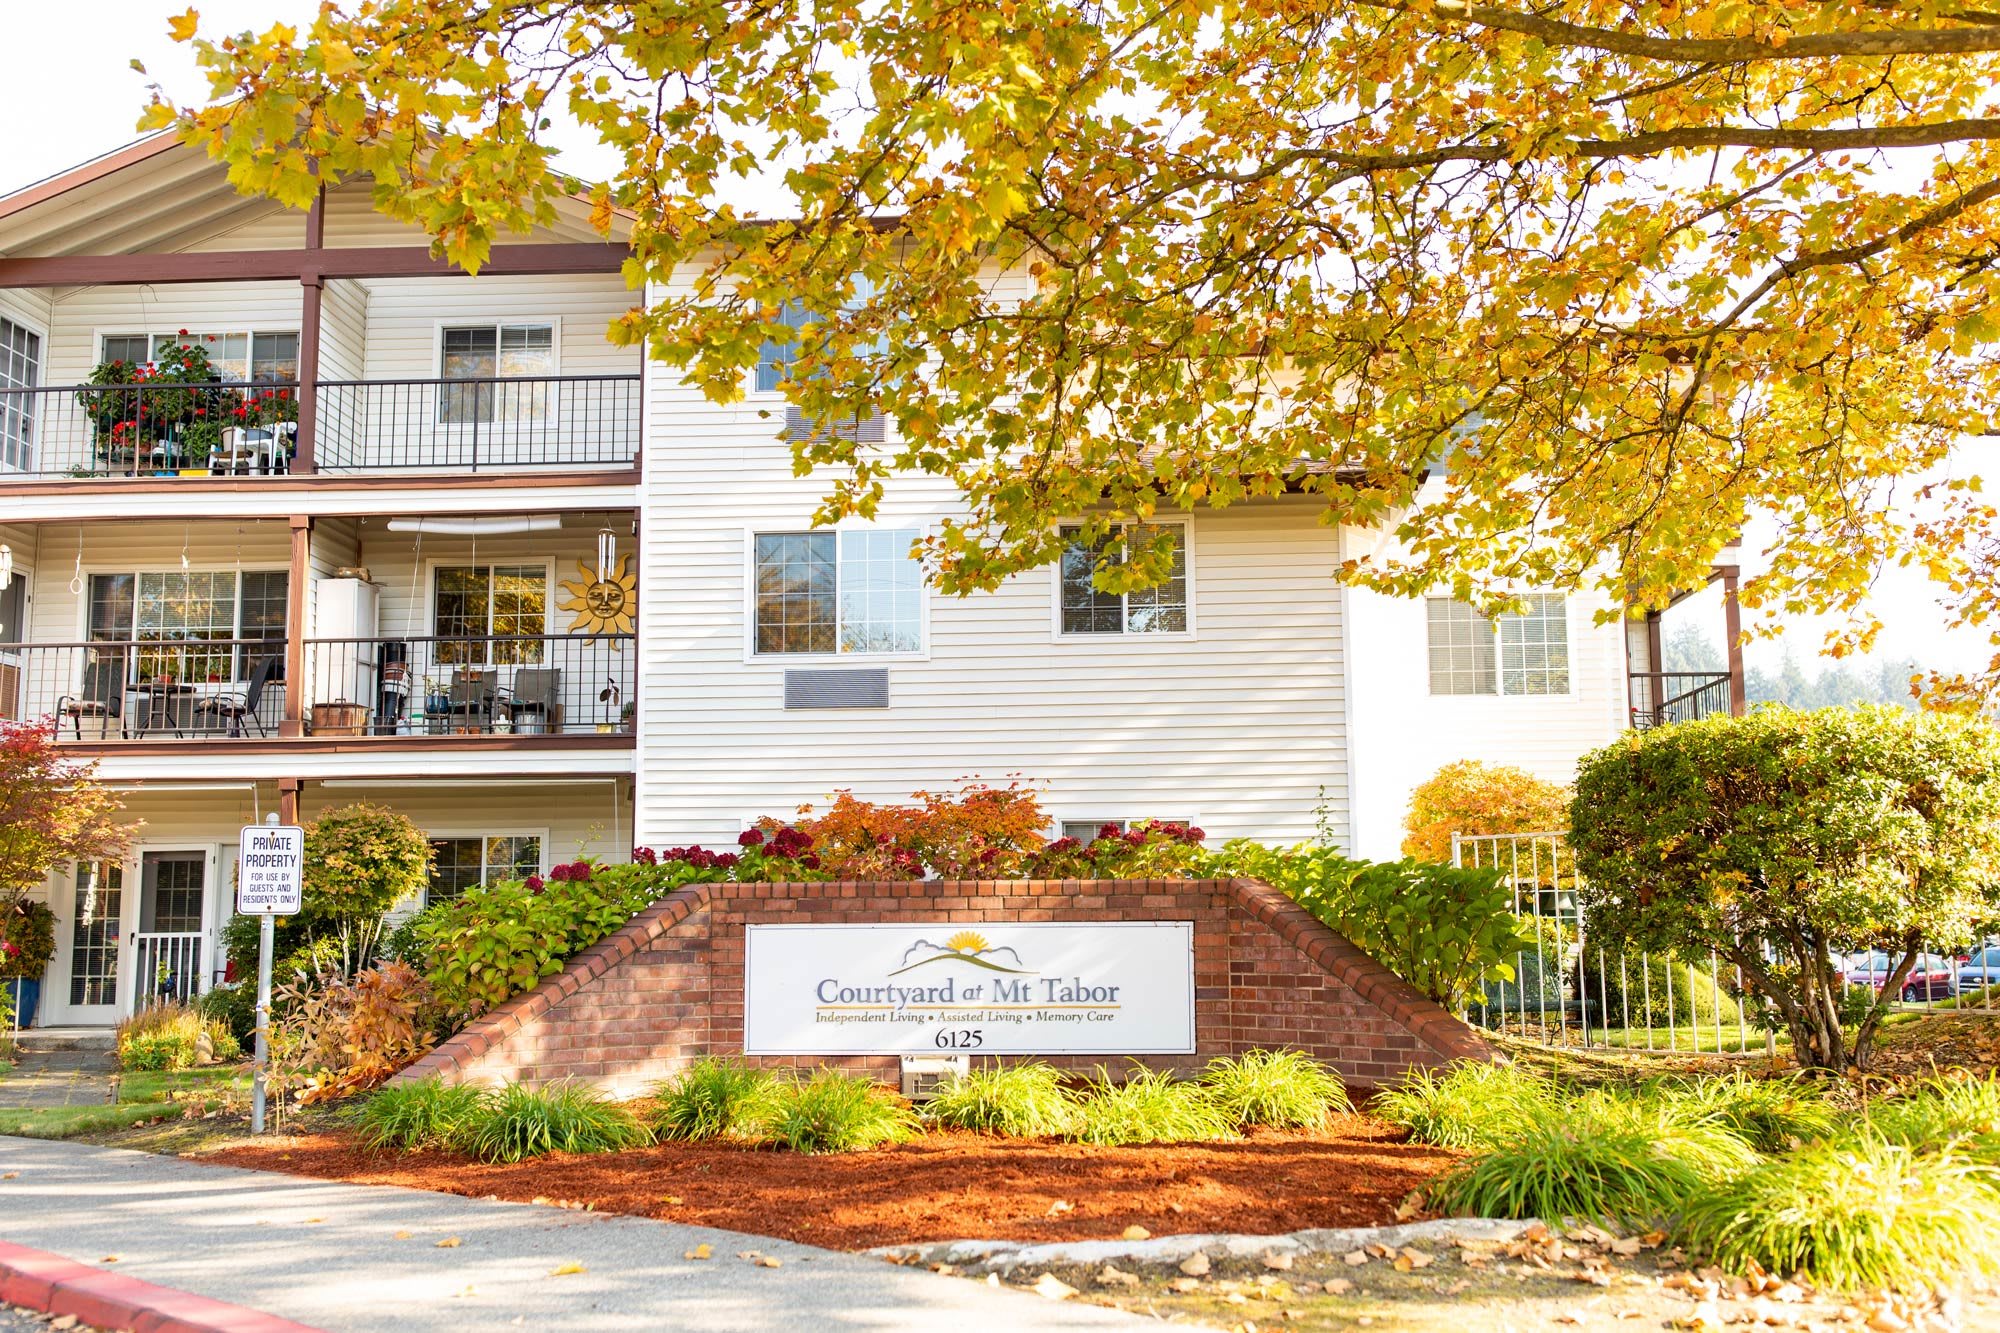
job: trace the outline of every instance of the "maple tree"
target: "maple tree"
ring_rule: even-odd
[[[131,828],[120,822],[121,801],[95,780],[96,763],[70,760],[62,754],[50,725],[0,721],[0,904],[14,903],[42,884],[54,867],[69,861],[94,862],[121,855],[129,844]]]
[[[1445,765],[1412,791],[1401,850],[1405,856],[1436,863],[1452,862],[1452,834],[1483,835],[1561,832],[1568,828],[1569,793],[1563,787],[1545,781],[1518,767],[1465,760]]]
[[[1351,582],[1403,594],[1442,586],[1488,603],[1512,588],[1593,586],[1645,608],[1699,582],[1753,512],[1773,518],[1772,568],[1743,587],[1749,607],[1843,612],[1868,647],[1867,585],[1887,561],[1916,561],[1945,583],[1966,577],[1965,547],[1994,517],[1963,477],[1935,481],[1956,439],[1993,432],[2000,246],[2000,23],[1953,0],[1550,0],[1531,10],[1453,0],[856,3],[852,0],[373,0],[253,35],[204,37],[194,10],[171,22],[212,80],[207,106],[158,101],[145,118],[219,154],[239,187],[303,207],[323,181],[368,180],[382,211],[424,227],[449,257],[476,268],[496,238],[545,220],[572,183],[554,171],[545,131],[563,113],[615,150],[623,166],[593,192],[599,226],[630,226],[629,280],[652,284],[614,331],[729,400],[770,341],[791,346],[788,398],[815,427],[792,447],[824,479],[823,521],[868,514],[896,472],[947,476],[967,503],[926,540],[930,574],[947,591],[984,588],[1060,553],[1055,517],[1088,513],[1107,591],[1159,580],[1171,551],[1119,521],[1291,492],[1316,496],[1330,522],[1394,525],[1398,541],[1341,569]],[[1920,524],[1898,506],[1897,482],[1920,477],[1965,501]],[[896,424],[887,444],[840,425],[877,410]],[[756,216],[753,183],[777,202]]]

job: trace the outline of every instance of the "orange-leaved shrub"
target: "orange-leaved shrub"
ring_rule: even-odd
[[[272,1030],[272,1057],[280,1092],[297,1089],[300,1103],[327,1100],[374,1088],[431,1048],[438,1009],[427,981],[406,962],[387,962],[359,973],[350,980],[332,971],[278,989],[273,1002],[284,1014]]]
[[[1452,832],[1470,835],[1563,831],[1568,827],[1568,790],[1516,767],[1466,760],[1446,765],[1413,791],[1402,850],[1406,856],[1425,861],[1450,863]]]
[[[1017,874],[1025,860],[1043,847],[1042,828],[1048,823],[1033,790],[1016,782],[1000,788],[973,780],[954,792],[915,792],[912,804],[879,804],[840,790],[824,813],[805,805],[790,826],[807,836],[821,876],[837,880],[916,880],[930,874],[940,878],[999,878]],[[773,834],[787,826],[781,821],[766,818],[758,827]]]

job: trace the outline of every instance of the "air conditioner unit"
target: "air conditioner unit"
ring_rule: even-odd
[[[905,1055],[901,1057],[901,1091],[904,1096],[914,1100],[931,1097],[941,1083],[955,1077],[961,1077],[969,1073],[969,1056],[964,1054],[946,1055],[927,1055]]]

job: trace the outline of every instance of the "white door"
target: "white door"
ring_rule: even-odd
[[[39,1022],[46,1026],[111,1025],[121,1019],[121,964],[130,930],[127,918],[130,896],[126,892],[128,866],[119,861],[76,866],[66,882],[60,882],[52,896],[57,918],[57,949],[50,981],[41,1001]]]
[[[209,847],[140,849],[130,911],[132,917],[127,954],[128,983],[124,998],[128,1013],[156,1002],[191,999],[205,989],[207,898],[215,852]]]
[[[57,950],[51,983],[42,1001],[43,1025],[111,1026],[146,1004],[163,999],[186,999],[202,992],[210,949],[207,896],[214,881],[215,848],[141,846],[128,861],[77,867],[66,887],[54,894],[57,913]]]

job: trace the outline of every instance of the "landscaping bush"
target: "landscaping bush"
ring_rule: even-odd
[[[93,864],[120,856],[129,844],[131,830],[117,821],[122,802],[96,779],[96,762],[75,760],[63,752],[51,723],[0,720],[0,978],[40,977],[54,948],[53,919],[46,904],[29,904],[26,895],[41,886],[56,867],[73,862]],[[14,914],[31,908],[31,920],[21,920]],[[48,952],[33,960],[45,937]]]
[[[339,939],[343,971],[350,975],[365,969],[373,959],[384,916],[396,902],[418,895],[427,884],[433,853],[426,835],[402,813],[363,803],[328,811],[305,827],[301,920],[311,934]]]
[[[1518,768],[1469,760],[1448,764],[1413,790],[1405,825],[1408,834],[1400,847],[1404,855],[1418,860],[1448,864],[1452,861],[1451,834],[1478,835],[1560,832],[1568,828],[1568,791]]]
[[[1433,1203],[1444,1211],[1467,1216],[1545,1219],[1581,1218],[1607,1225],[1645,1225],[1665,1220],[1708,1183],[1748,1170],[1757,1159],[1748,1145],[1714,1124],[1677,1124],[1654,1108],[1602,1097],[1581,1099],[1564,1106],[1535,1108],[1519,1125],[1437,1180],[1428,1193]]]
[[[52,909],[45,903],[19,898],[0,905],[0,980],[23,979],[40,981],[55,953],[55,919]]]
[[[126,1071],[181,1071],[205,1064],[237,1060],[241,1053],[238,1042],[225,1024],[202,1015],[190,1006],[178,1003],[165,1003],[147,1007],[118,1025],[115,1035],[118,1064]]]
[[[773,1076],[739,1061],[702,1057],[675,1077],[658,1085],[654,1091],[655,1107],[649,1123],[660,1140],[702,1140],[725,1136],[757,1138],[772,1109],[776,1088]]]
[[[1684,1123],[1709,1123],[1722,1126],[1762,1153],[1778,1153],[1832,1136],[1838,1128],[1838,1118],[1817,1084],[1798,1078],[1756,1078],[1738,1071],[1725,1075],[1663,1081],[1650,1090],[1674,1118]]]
[[[1075,1122],[1066,1136],[1075,1141],[1108,1146],[1163,1142],[1189,1142],[1230,1137],[1234,1128],[1227,1113],[1212,1100],[1202,1084],[1180,1081],[1164,1071],[1136,1068],[1125,1081],[1114,1083],[1102,1070],[1077,1106]]]
[[[420,973],[427,973],[431,963],[431,951],[425,937],[426,923],[447,911],[451,903],[447,900],[405,917],[383,936],[377,955],[384,960],[408,963]]]
[[[215,986],[194,1000],[194,1008],[201,1016],[226,1028],[241,1046],[246,1046],[254,1040],[255,1023],[256,983],[254,978],[234,983]]]
[[[1515,1134],[1531,1117],[1556,1105],[1556,1091],[1547,1081],[1512,1066],[1468,1061],[1454,1064],[1441,1073],[1424,1067],[1411,1070],[1397,1087],[1378,1094],[1372,1108],[1378,1115],[1410,1131],[1415,1140],[1452,1148],[1488,1148]]]
[[[941,1083],[923,1109],[927,1118],[943,1127],[1027,1138],[1058,1136],[1071,1128],[1077,1115],[1076,1101],[1057,1070],[1039,1060],[979,1069]]]
[[[606,1153],[644,1145],[651,1140],[648,1131],[629,1111],[589,1086],[568,1082],[558,1082],[536,1089],[513,1083],[487,1096],[464,1130],[464,1143],[479,1157],[489,1162],[510,1163],[555,1152],[585,1154]]]
[[[391,1147],[406,1150],[461,1147],[468,1143],[471,1129],[482,1117],[489,1094],[484,1089],[470,1085],[447,1085],[435,1077],[388,1086],[375,1092],[362,1103],[354,1117],[361,1141],[371,1148]]]
[[[1300,1052],[1291,1050],[1254,1050],[1236,1058],[1219,1058],[1211,1062],[1201,1080],[1209,1098],[1237,1129],[1257,1125],[1274,1128],[1315,1129],[1324,1127],[1333,1114],[1353,1110],[1345,1086],[1330,1069]]]
[[[908,1103],[869,1079],[850,1075],[824,1067],[805,1080],[777,1083],[767,1115],[762,1118],[762,1134],[767,1140],[797,1152],[813,1154],[858,1151],[908,1139],[916,1130],[916,1119]]]
[[[1801,1275],[1822,1286],[1838,1289],[1928,1286],[1952,1281],[1968,1272],[1993,1272],[2000,1259],[1992,1238],[2000,1232],[2000,1200],[1994,1171],[1949,1149],[1928,1153],[1866,1133],[1853,1139],[1812,1144],[1699,1192],[1684,1207],[1680,1232],[1689,1251],[1734,1273],[1755,1264],[1769,1272]]]
[[[1573,924],[1560,925],[1552,918],[1515,913],[1516,945],[1500,960],[1515,973],[1512,979],[1488,979],[1483,983],[1478,1003],[1490,1012],[1479,1016],[1481,1021],[1496,1022],[1504,1015],[1510,1018],[1528,1014],[1553,1014],[1564,1006],[1564,980],[1574,975],[1572,965],[1579,940]]]
[[[1024,861],[1044,844],[1039,832],[1048,822],[1033,790],[1015,782],[1003,788],[971,781],[954,793],[915,792],[911,805],[886,805],[862,800],[845,791],[837,792],[832,806],[822,815],[805,806],[791,826],[808,839],[820,873],[837,880],[909,880],[931,875],[941,878],[1000,878],[1020,873]],[[786,826],[777,820],[761,820],[759,830],[768,835]]]
[[[374,1088],[425,1053],[433,1043],[435,1003],[427,984],[408,964],[388,961],[348,979],[335,970],[313,977],[303,977],[274,992],[274,1009],[272,1057],[281,1086],[298,1089],[304,1102],[327,1100]]]
[[[1532,936],[1524,936],[1513,906],[1514,893],[1497,870],[1460,869],[1414,861],[1373,863],[1351,860],[1330,849],[1307,844],[1280,850],[1245,841],[1231,841],[1217,860],[1220,873],[1255,877],[1283,891],[1334,930],[1453,1013],[1463,1013],[1485,981],[1514,981],[1513,957],[1525,946],[1532,951]]]
[[[1949,1148],[1983,1164],[2000,1167],[2000,1074],[1987,1077],[1940,1077],[1925,1081],[1896,1099],[1877,1102],[1867,1112],[1867,1131],[1887,1142],[1901,1144],[1923,1153]]]
[[[1734,966],[1780,1011],[1801,1065],[1832,1070],[1865,1069],[1887,999],[1873,1006],[1850,1040],[1836,1017],[1844,981],[1827,943],[1890,950],[1900,961],[1883,990],[1893,998],[1924,940],[1965,939],[2000,903],[2000,733],[1979,719],[1878,707],[1801,712],[1765,706],[1742,718],[1724,716],[1633,732],[1582,761],[1571,811],[1571,845],[1581,877],[1578,893],[1596,946],[1704,959],[1713,952]],[[1766,947],[1778,951],[1783,967],[1769,966]]]
[[[1122,830],[1117,824],[1105,823],[1089,841],[1066,837],[1055,840],[1022,864],[1021,876],[1031,879],[1100,879],[1195,878],[1209,873],[1213,858],[1203,847],[1205,833],[1199,828],[1171,822],[1142,821]]]

